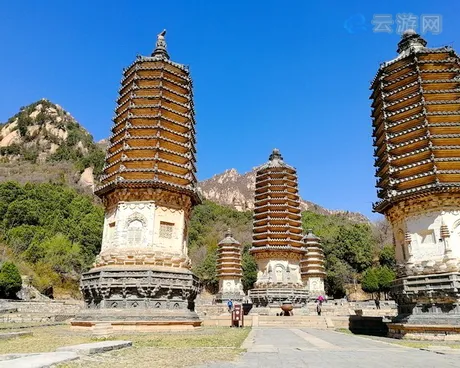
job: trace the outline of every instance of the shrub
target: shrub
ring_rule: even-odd
[[[379,285],[379,280],[378,269],[374,268],[368,268],[364,273],[361,281],[362,289],[367,292],[371,293],[378,292],[380,288]]]
[[[10,262],[5,262],[2,266],[0,270],[0,296],[8,298],[15,298],[17,292],[21,290],[22,285],[22,281],[21,276],[18,269],[14,263]]]

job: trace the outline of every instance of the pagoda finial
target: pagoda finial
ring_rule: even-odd
[[[412,29],[408,29],[403,32],[401,37],[401,41],[398,43],[398,47],[397,52],[400,54],[406,51],[410,51],[411,49],[416,50],[424,48],[427,44],[427,41],[424,39]]]
[[[269,157],[269,160],[272,161],[277,160],[282,161],[283,159],[283,158],[279,150],[280,149],[274,148],[272,152]]]
[[[155,50],[153,51],[152,56],[155,56],[167,59],[169,59],[169,55],[166,49],[167,45],[165,40],[166,30],[165,28],[162,32],[157,35],[157,38]]]
[[[229,227],[226,232],[225,235],[226,239],[227,238],[234,236],[232,234],[231,228]]]

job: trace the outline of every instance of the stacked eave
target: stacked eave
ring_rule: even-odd
[[[187,67],[170,61],[164,53],[148,57],[138,57],[124,72],[119,92],[118,105],[115,110],[114,123],[107,150],[106,159],[100,186],[94,192],[102,197],[116,188],[160,188],[189,195],[194,203],[199,203],[200,199],[197,192],[195,123],[194,116],[192,84]]]
[[[392,203],[404,198],[423,193],[453,191],[460,190],[460,60],[457,54],[449,48],[430,49],[423,48],[406,52],[403,56],[381,66],[371,86],[372,92],[374,150],[379,202],[374,205],[374,211],[382,212]]]

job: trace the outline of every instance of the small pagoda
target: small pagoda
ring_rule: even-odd
[[[234,238],[230,229],[229,228],[224,237],[218,244],[217,257],[217,276],[219,280],[219,291],[216,297],[216,301],[221,302],[231,299],[234,301],[242,301],[245,295],[243,290],[242,279],[243,275],[242,264],[242,245]]]
[[[403,34],[398,46],[397,57],[381,65],[371,86],[373,132],[378,201],[374,206],[375,211],[385,215],[391,224],[394,236],[398,275],[391,294],[397,302],[399,315],[390,327],[390,332],[393,336],[419,338],[423,334],[440,334],[450,339],[460,339],[460,132],[460,56],[450,47],[429,48],[425,40],[412,29]]]
[[[107,149],[101,184],[94,193],[101,198],[105,208],[105,216],[101,250],[92,269],[82,275],[81,288],[87,309],[76,317],[73,326],[92,326],[102,321],[111,322],[114,327],[129,328],[165,326],[175,325],[187,328],[201,325],[194,308],[194,302],[198,289],[198,279],[190,270],[190,262],[187,252],[188,227],[192,208],[201,201],[197,193],[195,169],[195,127],[192,86],[189,69],[185,66],[169,60],[164,31],[158,35],[156,47],[151,56],[138,56],[135,61],[124,70],[112,130]]]
[[[278,305],[284,301],[289,301],[299,306],[307,301],[308,293],[303,284],[300,271],[300,261],[304,259],[306,254],[305,244],[302,240],[301,213],[296,170],[291,166],[285,163],[278,149],[274,149],[269,157],[269,161],[257,168],[256,175],[253,226],[253,240],[250,252],[254,257],[258,266],[258,275],[254,287],[249,293],[250,298],[256,306]]]
[[[305,244],[307,251],[305,258],[301,262],[301,276],[306,288],[310,292],[310,297],[315,299],[319,296],[324,296],[325,292],[324,281],[326,277],[325,266],[325,258],[320,238],[313,234],[312,230],[308,230],[306,235],[302,239]]]

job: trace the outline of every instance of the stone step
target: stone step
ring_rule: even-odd
[[[28,336],[32,336],[33,334],[32,332],[28,331],[19,331],[21,332],[16,332],[0,333],[0,340],[4,340],[21,337]]]
[[[308,327],[322,329],[328,329],[328,324],[326,318],[322,316],[259,316],[259,326],[262,327]]]
[[[19,354],[15,357],[14,355],[10,355],[4,359],[0,360],[0,368],[36,368],[55,367],[57,364],[67,362],[78,359],[80,357],[74,352],[48,352],[50,353],[24,354]]]
[[[101,353],[113,350],[123,349],[132,346],[132,341],[113,340],[115,341],[106,341],[68,346],[61,347],[56,350],[58,352],[74,352],[78,354],[88,355]]]

